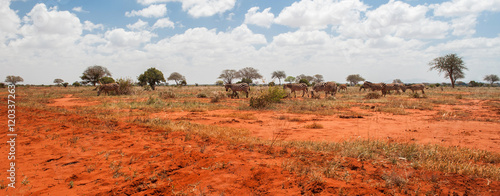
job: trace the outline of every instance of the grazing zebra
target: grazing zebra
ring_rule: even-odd
[[[303,93],[302,98],[308,91],[308,86],[306,84],[302,83],[291,83],[287,84],[284,84],[283,87],[284,91],[287,88],[291,89],[290,95],[292,93],[294,93],[296,99],[296,91],[303,91]],[[308,96],[309,98],[309,95]]]
[[[227,92],[230,88],[233,92],[232,97],[236,96],[235,95],[239,98],[237,91],[244,91],[246,94],[246,98],[248,98],[248,96],[250,88],[248,84],[246,83],[241,83],[237,84],[225,84],[225,88]]]
[[[425,86],[424,84],[412,84],[414,85],[409,85],[402,87],[403,92],[407,91],[405,90],[407,89],[411,89],[413,93],[416,91],[421,90],[423,94],[425,94],[424,90]]]
[[[363,88],[369,88],[373,91],[381,91],[383,96],[385,96],[387,91],[386,90],[386,84],[384,83],[372,83],[368,81],[365,81],[363,85],[361,86],[360,91],[362,87]]]
[[[325,99],[330,91],[331,96],[333,96],[335,95],[337,91],[337,87],[336,83],[332,82],[323,82],[321,83],[315,84],[312,91],[311,92],[311,97],[314,97],[314,92],[325,91]]]
[[[118,95],[119,93],[119,86],[120,88],[119,84],[115,83],[105,84],[101,84],[99,81],[100,86],[98,88],[97,96],[99,96],[102,90],[103,91],[108,95],[109,95],[109,91],[115,91],[115,94]]]
[[[385,87],[385,91],[390,93],[391,90],[395,90],[397,94],[398,92],[399,94],[399,90],[402,88],[400,86],[402,85],[395,83],[391,83],[393,84],[386,84]]]
[[[347,85],[345,84],[341,84],[339,87],[338,92],[341,92],[339,91],[344,90],[346,93],[347,89]]]

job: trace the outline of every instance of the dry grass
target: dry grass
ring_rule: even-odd
[[[248,130],[223,127],[212,125],[203,125],[185,121],[172,121],[147,117],[151,112],[166,111],[186,111],[197,110],[234,109],[239,106],[228,106],[227,104],[193,101],[189,98],[197,100],[196,96],[201,93],[224,92],[222,87],[158,87],[157,92],[141,91],[134,87],[137,93],[132,95],[96,97],[96,91],[92,91],[93,87],[70,87],[66,88],[48,87],[19,87],[17,107],[33,108],[62,113],[72,113],[83,116],[95,116],[105,122],[102,126],[108,130],[112,124],[122,117],[130,117],[128,122],[162,130],[167,133],[177,131],[195,135],[205,138],[211,138],[227,141],[233,145],[270,145],[270,141],[262,140],[252,137]],[[307,156],[308,152],[329,153],[335,153],[342,157],[350,157],[362,160],[383,160],[389,162],[397,162],[400,158],[406,160],[414,168],[468,175],[496,180],[500,180],[500,155],[492,152],[462,148],[408,143],[401,143],[381,141],[355,140],[337,143],[333,142],[288,141],[280,142],[277,147],[296,149],[294,156],[301,157]],[[374,100],[367,100],[363,99],[364,92],[350,91],[344,95],[338,94],[336,100],[303,98],[303,100],[291,99],[284,100],[272,108],[266,109],[300,113],[308,113],[322,115],[338,114],[351,107],[371,103],[379,103],[382,112],[405,114],[405,110],[410,109],[432,110],[435,104],[457,104],[460,100],[469,98],[491,100],[489,104],[494,108],[500,108],[500,88],[465,88],[460,90],[450,89],[443,91],[439,89],[426,89],[427,99],[409,99],[408,94],[394,95]],[[314,162],[306,163],[293,160],[281,164],[284,169],[309,176],[311,180],[321,181],[321,176],[342,178],[348,181],[349,175],[341,171],[336,162]],[[47,106],[53,99],[61,98],[68,93],[74,96],[90,102],[94,101],[100,104],[90,106],[80,107],[76,110]],[[404,186],[407,178],[389,173],[384,177],[388,185],[395,186]],[[446,119],[463,118],[468,117],[459,111],[450,114],[443,111],[438,115],[444,115]],[[176,95],[174,99],[162,99],[158,92],[170,91]],[[245,104],[238,109],[249,110],[247,98],[232,102]],[[247,117],[235,113],[228,116],[244,119],[252,119],[251,115]],[[80,142],[77,136],[67,142],[78,146]],[[313,123],[307,128],[323,128],[321,124]],[[294,121],[283,115],[277,119]],[[464,93],[469,93],[457,100],[457,94]],[[119,167],[113,167],[120,175]],[[121,165],[117,163],[112,166]]]

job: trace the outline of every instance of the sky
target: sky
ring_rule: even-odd
[[[258,69],[263,78],[255,82],[262,84],[273,81],[271,75],[273,71],[282,70],[289,76],[322,74],[325,80],[345,83],[348,75],[359,74],[368,81],[389,83],[398,78],[406,83],[429,82],[450,82],[436,71],[429,71],[429,62],[438,57],[455,53],[463,59],[467,68],[463,82],[482,81],[485,75],[493,74],[500,75],[500,0],[479,1],[475,0],[388,0],[303,0],[299,1],[285,0],[272,1],[266,0],[0,0],[0,80],[9,75],[21,76],[26,84],[53,84],[54,79],[59,78],[70,83],[81,81],[80,76],[87,67],[97,65],[105,66],[112,74],[112,78],[129,78],[136,80],[139,75],[151,67],[159,68],[166,78],[174,71],[185,76],[188,84],[214,84],[223,70],[250,67]]]

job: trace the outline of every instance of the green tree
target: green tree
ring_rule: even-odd
[[[299,83],[304,83],[308,86],[312,86],[311,85],[307,79],[305,78],[303,78],[299,80]]]
[[[66,87],[70,84],[67,82],[65,82],[61,84],[65,87]]]
[[[12,83],[14,85],[19,82],[24,82],[24,79],[22,77],[18,76],[8,75],[10,76],[6,76],[5,82],[10,83]]]
[[[274,71],[272,74],[272,79],[277,78],[279,81],[280,86],[281,84],[281,80],[282,78],[286,78],[286,75],[284,71]]]
[[[102,77],[99,81],[103,84],[106,84],[115,83],[115,80],[111,77],[105,76],[106,77]]]
[[[84,71],[82,76],[80,77],[84,82],[88,83],[92,83],[93,86],[95,86],[97,82],[98,83],[100,78],[107,76],[111,77],[111,74],[108,69],[102,66],[98,65],[94,65],[89,67]]]
[[[486,75],[483,80],[486,81],[490,82],[490,85],[494,85],[492,84],[498,81],[500,81],[500,79],[497,75],[493,74],[489,75]]]
[[[82,86],[82,84],[80,82],[76,81],[72,84],[72,85],[76,87]]]
[[[444,72],[445,74],[444,78],[449,78],[451,82],[453,88],[455,87],[455,83],[457,79],[464,78],[464,74],[463,72],[464,70],[468,70],[463,61],[461,57],[459,57],[455,54],[448,54],[448,55],[441,57],[436,58],[430,62],[429,63],[430,67],[431,66],[429,70],[436,70],[440,73]]]
[[[225,71],[224,69],[218,78],[219,79],[223,79],[223,82],[227,84],[231,84],[233,79],[239,78],[239,75],[237,71],[235,70],[230,69],[226,69]]]
[[[64,80],[57,78],[58,79],[54,79],[53,83],[56,83],[58,85],[62,84],[64,81]]]
[[[295,81],[296,79],[296,78],[292,76],[287,76],[289,77],[286,77],[284,81],[287,82],[291,83]]]
[[[365,81],[365,79],[358,74],[354,74],[347,76],[346,81],[348,81],[349,82],[351,86],[353,86],[357,84],[362,81]]]
[[[224,81],[220,80],[217,80],[215,84],[217,85],[215,86],[223,86],[224,85]]]
[[[138,79],[140,84],[143,85],[149,84],[152,90],[155,90],[155,86],[163,81],[164,83],[165,81],[165,80],[162,72],[159,70],[155,68],[149,68],[149,69],[139,76]]]
[[[169,80],[173,80],[176,84],[177,85],[181,84],[182,81],[185,80],[185,77],[179,73],[178,72],[174,72],[166,79]]]

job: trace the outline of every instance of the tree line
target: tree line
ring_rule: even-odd
[[[449,54],[444,56],[438,57],[429,62],[430,70],[437,70],[439,74],[444,73],[444,77],[449,79],[454,89],[457,80],[465,77],[464,70],[468,70],[462,58],[455,54]],[[234,80],[241,79],[235,83],[246,83],[251,84],[254,80],[264,78],[257,69],[251,67],[247,67],[239,70],[227,69],[222,71],[215,85],[232,84]],[[176,85],[187,85],[186,78],[178,72],[174,72],[166,79],[161,71],[155,68],[150,68],[136,78],[140,81],[137,84],[141,86],[149,85],[154,90],[157,85],[167,81],[174,81]],[[82,82],[74,82],[72,86],[79,86],[83,84],[90,84],[94,86],[98,83],[106,84],[116,82],[111,76],[111,72],[105,67],[97,65],[86,68],[81,76]],[[302,74],[295,77],[286,75],[285,71],[274,71],[271,75],[271,79],[278,79],[280,86],[282,78],[286,82],[292,83],[295,82],[310,85],[324,81],[324,77],[320,74],[316,74],[312,76]],[[366,80],[358,74],[347,75],[346,81],[352,86]],[[24,82],[23,77],[10,75],[6,77],[5,82],[10,83],[15,85],[20,82]],[[492,85],[500,80],[498,76],[494,74],[484,76],[483,80],[488,82]],[[68,86],[68,83],[58,77],[52,82],[58,85]],[[481,86],[479,82],[472,81],[468,84],[472,86]],[[402,83],[400,79],[395,79],[392,83]],[[274,86],[274,81],[269,84]],[[0,83],[0,86],[5,84]]]

